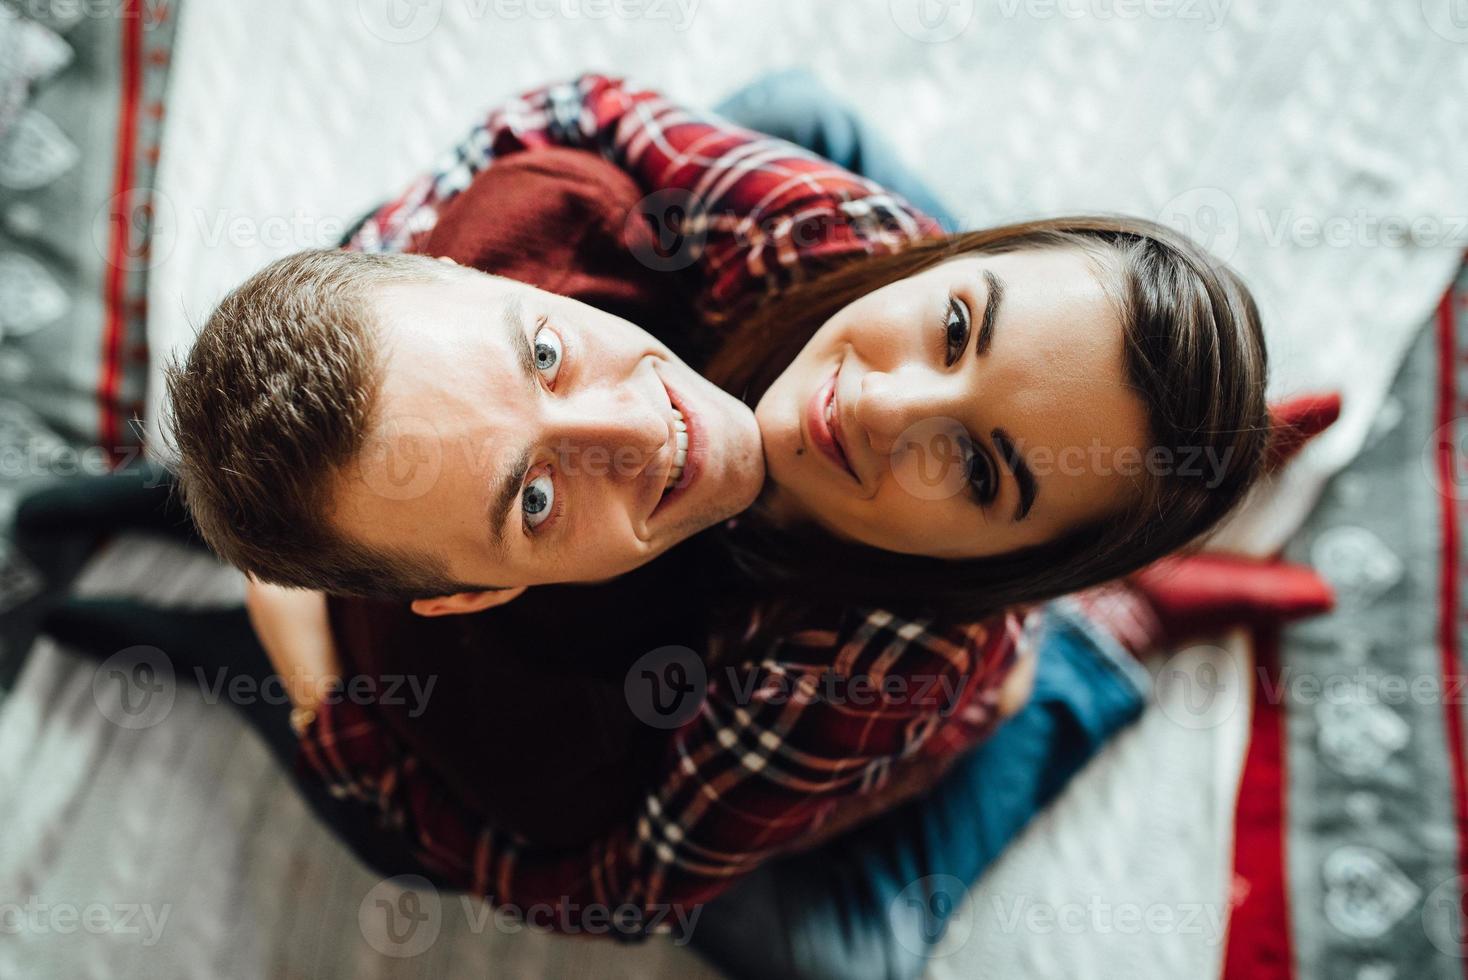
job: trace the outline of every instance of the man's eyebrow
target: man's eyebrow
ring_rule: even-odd
[[[1028,516],[1038,492],[1037,482],[1030,467],[1020,454],[1011,436],[1002,428],[996,428],[990,433],[996,448],[1004,464],[1010,471],[1016,482],[1019,492],[1019,501],[1013,517],[1014,522],[1021,522]]]
[[[502,560],[507,550],[506,536],[509,514],[521,490],[532,456],[532,449],[527,446],[522,448],[512,463],[496,478],[486,513],[491,543]],[[534,353],[525,328],[523,302],[519,296],[511,295],[504,304],[501,326],[506,331],[521,374],[530,384],[537,385]]]
[[[506,331],[515,354],[520,373],[527,379],[534,381],[536,374],[534,352],[525,328],[524,315],[524,305],[520,296],[514,295],[507,299],[503,308],[502,325]]]
[[[508,519],[516,498],[520,495],[532,456],[531,450],[527,446],[497,480],[487,512],[487,519],[491,534],[491,542],[502,560],[507,552],[506,540]]]
[[[986,289],[986,299],[980,326],[975,343],[975,356],[982,356],[987,353],[992,343],[996,319],[1004,296],[1005,288],[1003,281],[992,271],[985,269],[982,273]]]

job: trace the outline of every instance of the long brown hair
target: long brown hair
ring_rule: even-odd
[[[1265,394],[1267,359],[1256,303],[1238,276],[1182,234],[1147,220],[1114,216],[1080,216],[1028,222],[924,241],[895,252],[854,259],[772,297],[735,325],[704,373],[753,406],[823,324],[839,310],[869,292],[960,255],[1038,249],[1081,249],[1111,271],[1108,286],[1123,324],[1128,380],[1146,404],[1152,444],[1178,453],[1196,450],[1218,465],[1197,478],[1182,473],[1154,474],[1124,511],[1069,531],[1054,541],[999,556],[959,561],[893,553],[841,541],[812,527],[776,527],[759,503],[724,534],[745,590],[774,597],[796,586],[802,596],[890,607],[922,615],[976,620],[1005,608],[1036,602],[1118,578],[1186,545],[1213,527],[1242,500],[1261,472],[1269,432]]]

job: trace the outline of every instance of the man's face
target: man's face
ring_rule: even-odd
[[[703,378],[656,339],[633,324],[573,300],[461,267],[441,282],[384,284],[374,296],[382,374],[373,427],[357,460],[338,474],[329,521],[347,537],[368,546],[439,555],[456,581],[503,587],[606,579],[638,567],[684,539],[749,507],[765,479],[759,432],[750,409]],[[462,604],[434,612],[468,612],[480,607],[468,593]]]

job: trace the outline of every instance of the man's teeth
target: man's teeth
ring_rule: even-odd
[[[673,409],[676,447],[673,463],[668,475],[665,487],[665,491],[673,486],[682,478],[687,458],[688,441],[687,425],[681,412],[675,408]]]

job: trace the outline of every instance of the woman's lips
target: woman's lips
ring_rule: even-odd
[[[829,423],[826,416],[827,409],[835,399],[836,384],[839,373],[839,366],[832,376],[811,395],[806,404],[805,418],[809,441],[838,469],[859,485],[861,481],[856,474],[842,445],[839,412],[832,412]]]

